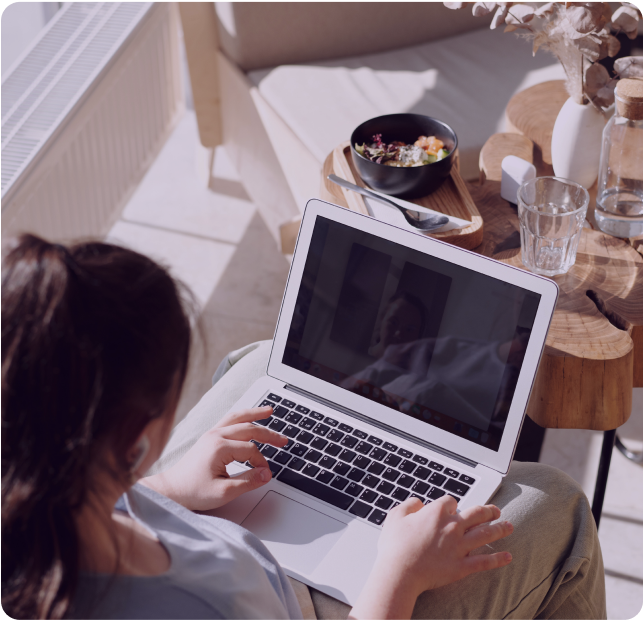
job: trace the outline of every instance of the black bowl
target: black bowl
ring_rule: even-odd
[[[351,136],[351,152],[353,161],[359,174],[368,186],[377,191],[401,198],[416,198],[428,195],[437,189],[450,174],[453,162],[453,158],[458,142],[455,132],[446,124],[434,118],[422,115],[409,113],[401,113],[380,116],[369,120],[356,127]],[[370,161],[355,150],[355,145],[372,144],[374,134],[382,134],[382,142],[389,143],[395,141],[401,141],[411,145],[421,136],[435,136],[444,142],[445,146],[449,151],[449,155],[441,160],[430,164],[414,167],[394,167]]]

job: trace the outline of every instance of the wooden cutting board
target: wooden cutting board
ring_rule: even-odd
[[[429,236],[454,245],[471,250],[480,245],[483,239],[483,220],[458,170],[458,166],[455,162],[450,175],[440,187],[430,195],[408,201],[433,210],[469,221],[471,225],[461,229],[435,233],[424,233]],[[355,169],[350,152],[350,142],[342,143],[328,156],[323,169],[323,196],[335,203],[361,213],[370,215],[362,196],[352,191],[343,189],[327,179],[328,175],[332,173],[350,182],[363,187],[368,187],[362,180]]]

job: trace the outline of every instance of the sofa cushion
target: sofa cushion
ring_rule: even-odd
[[[489,136],[505,128],[505,108],[512,95],[536,83],[565,77],[563,69],[553,56],[541,51],[533,58],[531,43],[516,36],[484,28],[450,38],[389,52],[314,63],[280,66],[272,69],[253,71],[248,74],[262,95],[321,164],[336,145],[349,139],[354,128],[367,119],[388,113],[413,112],[435,117],[451,125],[458,135],[462,174],[466,179],[478,176],[478,153]]]

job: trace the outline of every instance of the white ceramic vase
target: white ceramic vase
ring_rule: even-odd
[[[564,104],[557,117],[553,130],[551,146],[552,162],[555,176],[570,179],[589,189],[595,182],[597,178],[601,151],[602,137],[602,132],[606,122],[603,114],[590,104],[584,105],[578,104],[570,97]]]

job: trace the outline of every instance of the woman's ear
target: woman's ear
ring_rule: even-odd
[[[131,478],[138,478],[137,471],[143,462],[149,451],[150,447],[150,442],[148,436],[144,433],[139,438],[132,448],[129,457],[129,465],[130,463],[129,471]]]

